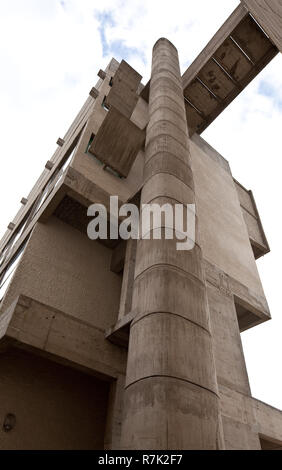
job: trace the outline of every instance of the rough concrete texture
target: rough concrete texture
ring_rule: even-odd
[[[241,0],[246,7],[252,14],[261,26],[269,36],[270,38],[280,51],[282,53],[282,4],[281,0]]]
[[[96,85],[95,100],[90,96],[64,137],[65,145],[57,149],[50,161],[50,168],[41,175],[13,222],[13,231],[7,231],[0,243],[1,250],[17,232],[24,218],[31,217],[13,249],[15,254],[29,233],[32,233],[0,308],[0,363],[1,421],[9,411],[16,414],[16,428],[10,434],[0,431],[0,448],[59,448],[154,449],[261,449],[282,448],[282,412],[252,398],[239,333],[270,319],[270,314],[258,273],[251,244],[252,238],[266,251],[268,247],[253,198],[234,181],[227,161],[196,133],[189,140],[186,118],[195,124],[202,118],[192,107],[184,104],[183,93],[190,82],[196,94],[190,95],[210,110],[211,97],[205,88],[201,92],[199,83],[195,86],[195,76],[206,80],[206,64],[214,54],[229,71],[237,56],[241,57],[235,78],[239,80],[246,71],[246,59],[228,38],[233,30],[246,39],[246,45],[256,57],[266,52],[267,56],[252,70],[256,75],[278,51],[241,4],[218,32],[181,79],[177,51],[169,41],[160,39],[153,50],[152,80],[140,95],[139,74],[132,69],[127,78],[124,66],[113,59]],[[120,202],[196,203],[196,245],[192,251],[176,252],[176,233],[173,240],[143,240],[114,245],[90,241],[86,236],[87,208],[93,202],[103,203],[108,209],[110,195],[119,195]],[[134,126],[147,133],[146,150],[140,149],[127,177],[122,179],[108,171],[88,150],[91,136],[97,134],[109,115],[103,104],[112,89],[112,108],[126,116],[126,129]],[[279,31],[281,1],[246,0],[252,13],[281,50]],[[62,180],[34,217],[30,216],[34,202],[65,159],[72,154],[73,158]],[[118,140],[118,127],[113,119],[110,135],[114,142]],[[75,427],[73,415],[82,430]],[[22,348],[15,353],[10,347]]]
[[[220,268],[227,274],[241,282],[259,295],[264,295],[256,264],[249,241],[249,235],[238,199],[236,188],[231,173],[227,171],[203,149],[192,141],[191,146],[192,164],[195,186],[201,241],[204,258]]]
[[[126,404],[122,432],[121,447],[129,449],[215,449],[220,447],[219,410],[211,334],[209,328],[206,292],[201,269],[201,250],[197,245],[192,252],[177,252],[171,241],[143,240],[137,242],[135,278],[132,308],[136,315],[131,325],[125,396]],[[146,181],[142,190],[141,203],[153,201],[195,203],[191,172],[186,172],[187,179],[178,177],[180,169],[170,174],[159,155],[174,157],[174,168],[185,165],[190,168],[189,142],[177,50],[167,39],[160,39],[153,48],[152,71],[149,105],[149,122],[147,130],[145,161]],[[170,297],[168,289],[179,285],[179,289]],[[151,165],[156,158],[157,164]]]
[[[90,323],[81,320],[26,296],[20,295],[0,318],[0,339],[9,344],[20,344],[37,350],[49,355],[51,354],[63,361],[94,371],[99,375],[110,377],[114,379],[125,373],[126,365],[126,351],[115,346],[105,339],[105,331]]]
[[[92,241],[78,231],[54,217],[51,217],[47,224],[38,224],[23,256],[20,266],[11,282],[1,309],[2,313],[6,310],[19,294],[23,294],[81,320],[86,321],[102,329],[107,329],[115,322],[118,310],[122,277],[110,271],[110,267],[112,251],[97,242]],[[106,295],[106,289],[110,289],[111,295]]]

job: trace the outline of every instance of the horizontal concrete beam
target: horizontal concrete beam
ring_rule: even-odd
[[[20,295],[6,311],[0,316],[0,344],[4,340],[20,347],[32,347],[43,353],[47,353],[81,367],[89,368],[93,373],[102,374],[111,378],[116,378],[121,374],[125,374],[126,362],[126,352],[106,340],[103,331],[90,324],[24,295]]]

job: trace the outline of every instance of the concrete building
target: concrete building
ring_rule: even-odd
[[[125,62],[111,61],[105,71],[98,71],[99,80],[65,136],[57,141],[58,147],[29,195],[21,199],[22,206],[0,242],[0,449],[282,449],[282,412],[252,397],[239,333],[271,319],[255,260],[268,253],[269,248],[252,192],[233,179],[228,162],[203,139],[200,135],[270,61],[282,48],[282,2],[278,0],[244,0],[181,77],[177,49],[166,39],[161,39],[154,45],[151,80],[144,87],[141,75]],[[104,204],[110,211],[109,198],[117,195],[121,204],[129,201],[140,206],[145,203],[196,204],[196,243],[193,250],[182,252],[175,250],[175,233],[173,240],[90,240],[87,235],[87,208],[94,203]]]

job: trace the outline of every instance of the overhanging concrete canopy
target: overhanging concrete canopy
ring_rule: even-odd
[[[90,152],[107,166],[118,172],[122,177],[127,177],[139,151],[142,149],[145,139],[145,131],[139,128],[119,111],[115,107],[111,107],[89,149]]]
[[[242,4],[235,10],[183,75],[183,89],[186,107],[188,125],[190,136],[196,133],[201,134],[216,118],[246,87],[278,53],[277,47],[273,44],[268,36]],[[150,88],[149,81],[139,96],[148,101]]]
[[[129,119],[136,105],[138,99],[137,90],[141,81],[142,77],[139,73],[134,70],[126,61],[122,60],[112,80],[112,87],[106,99],[107,105],[112,106],[119,110],[123,115]]]
[[[243,215],[249,235],[250,241],[254,254],[255,258],[258,259],[263,256],[270,252],[270,248],[266,237],[257,207],[255,201],[252,191],[248,191],[247,189],[234,179],[235,185],[237,192]]]
[[[243,90],[277,54],[278,50],[258,24],[241,4],[233,13],[194,62],[189,67],[183,76],[184,95],[186,103],[189,128],[192,132],[202,133],[214,120]]]

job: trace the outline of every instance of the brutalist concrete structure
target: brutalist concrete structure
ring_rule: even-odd
[[[247,0],[241,3],[199,56],[181,77],[177,49],[163,37],[153,47],[151,80],[144,86],[141,75],[124,61],[112,60],[106,69],[98,72],[99,80],[67,133],[57,141],[58,147],[29,195],[23,195],[20,209],[1,241],[0,276],[0,449],[255,449],[282,449],[282,412],[252,398],[239,333],[271,319],[255,260],[268,253],[269,248],[252,192],[233,179],[229,165],[200,135],[282,48],[282,3],[278,0]],[[101,203],[110,211],[111,195],[119,197],[120,203],[131,202],[141,207],[146,203],[196,204],[196,243],[192,251],[176,251],[174,233],[171,240],[89,240],[87,208],[94,203]]]

